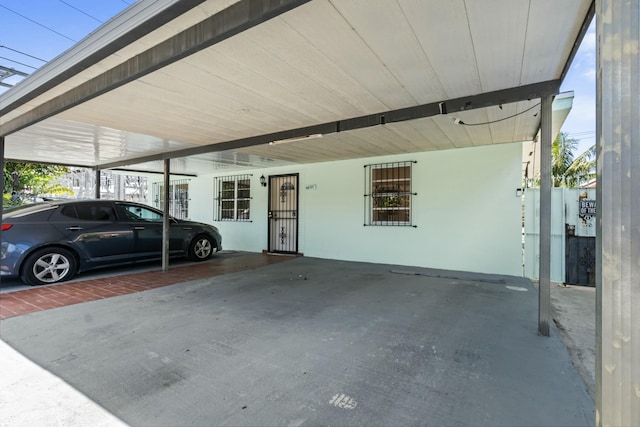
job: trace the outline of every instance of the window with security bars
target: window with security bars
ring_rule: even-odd
[[[418,194],[412,192],[412,166],[416,161],[399,162],[365,165],[365,225],[382,226],[412,226],[412,197]]]
[[[215,220],[220,221],[250,221],[251,188],[250,181],[251,175],[237,175],[233,176],[219,177],[214,178],[215,195],[214,199],[218,207],[214,209],[215,213]]]
[[[169,183],[169,205],[168,210],[170,215],[179,219],[188,219],[189,215],[189,179],[182,180],[174,180]],[[154,182],[152,189],[152,194],[153,206],[161,210],[164,210],[164,186],[163,182]]]

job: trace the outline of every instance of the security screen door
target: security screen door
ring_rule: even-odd
[[[269,227],[268,232],[269,248],[269,252],[294,254],[298,252],[298,174],[291,174],[291,175],[269,176],[269,200],[268,213]]]

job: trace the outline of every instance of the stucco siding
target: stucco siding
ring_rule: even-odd
[[[193,219],[213,223],[221,229],[225,249],[255,251],[267,250],[267,201],[268,189],[260,186],[258,177],[299,172],[299,252],[313,257],[405,265],[511,275],[522,275],[521,226],[521,199],[516,196],[516,188],[521,186],[521,144],[516,143],[424,153],[343,161],[252,171],[251,196],[251,222],[214,221],[213,178],[222,174],[197,177],[191,190],[190,212]],[[408,160],[417,161],[412,170],[412,190],[418,194],[413,199],[413,226],[364,226],[365,165],[370,164]]]

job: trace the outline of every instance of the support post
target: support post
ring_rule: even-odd
[[[95,172],[95,197],[96,199],[100,199],[101,194],[100,193],[101,173],[100,169],[96,167]]]
[[[550,254],[551,248],[551,177],[552,115],[552,95],[544,95],[541,99],[541,120],[540,173],[540,219],[539,280],[538,329],[540,335],[549,336],[549,327],[551,318],[550,299],[550,282],[551,274],[550,270],[551,258]]]
[[[597,162],[596,282],[596,426],[640,426],[640,196],[640,2],[633,0],[596,0],[597,41],[597,63],[596,67],[597,85],[596,120]]]
[[[163,222],[162,245],[162,271],[167,272],[169,268],[169,253],[170,231],[169,205],[170,183],[170,159],[164,159],[164,181],[162,199],[163,197]]]
[[[5,137],[0,136],[0,169],[3,173],[3,179],[0,185],[0,227],[2,224],[2,218],[4,211],[4,196],[3,198],[4,192],[4,168],[5,156],[4,158],[5,152]],[[0,247],[2,243],[2,233],[0,229]],[[0,277],[0,284],[1,282],[1,275]]]

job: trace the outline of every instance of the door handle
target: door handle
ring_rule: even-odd
[[[66,230],[72,231],[76,231],[83,230],[83,227],[77,226],[71,226],[65,229],[68,229]]]
[[[146,228],[143,226],[134,226],[133,229],[136,230],[143,230]]]

